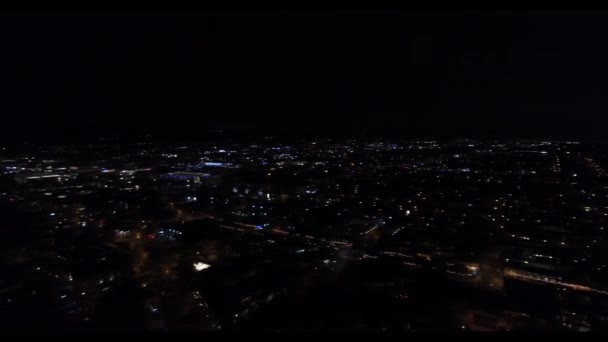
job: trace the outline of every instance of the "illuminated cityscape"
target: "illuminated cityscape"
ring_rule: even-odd
[[[608,12],[453,8],[420,10],[403,1],[393,8],[262,8],[224,8],[215,2],[198,2],[200,9],[57,9],[0,9],[0,333],[80,333],[101,336],[105,333],[192,333],[198,336],[239,334],[253,339],[257,333],[359,333],[410,335],[438,332],[450,334],[544,332],[608,332],[608,82]]]
[[[4,147],[2,166],[3,275],[0,299],[4,328],[71,329],[127,329],[157,331],[427,331],[500,331],[541,330],[586,331],[605,330],[608,317],[608,260],[605,230],[608,223],[608,178],[603,168],[608,160],[608,145],[566,141],[410,141],[318,139],[285,143],[268,138],[248,143],[106,144]]]

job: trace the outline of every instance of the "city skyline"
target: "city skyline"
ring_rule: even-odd
[[[235,10],[214,8],[195,11],[0,11],[0,290],[0,332],[176,333],[361,333],[608,332],[608,119],[608,11],[356,10]]]

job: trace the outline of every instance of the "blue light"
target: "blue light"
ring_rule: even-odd
[[[207,166],[211,166],[220,167],[224,165],[224,163],[216,162],[205,162],[204,165]]]
[[[257,230],[261,230],[264,228],[260,225],[257,225],[256,228]]]

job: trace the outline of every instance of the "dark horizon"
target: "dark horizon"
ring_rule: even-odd
[[[26,132],[9,132],[0,137],[0,144],[7,146],[13,146],[25,143],[38,145],[53,144],[68,144],[118,142],[123,143],[146,142],[157,143],[161,142],[176,143],[190,141],[194,142],[231,141],[255,141],[269,138],[278,141],[302,141],[318,139],[330,139],[335,141],[380,139],[390,141],[408,141],[423,140],[452,141],[464,140],[481,141],[577,141],[585,143],[607,143],[608,139],[601,135],[551,134],[535,134],[533,130],[522,130],[516,134],[500,132],[496,130],[490,130],[484,133],[463,133],[462,129],[448,133],[435,131],[431,129],[406,129],[366,126],[362,124],[351,124],[346,128],[336,129],[332,127],[304,127],[300,126],[295,129],[284,127],[273,128],[268,126],[262,127],[254,125],[228,126],[218,125],[199,127],[183,127],[171,129],[153,128],[138,129],[136,125],[119,127],[106,123],[106,127],[98,125],[88,129],[82,126],[77,130],[70,131],[58,126],[52,128],[48,125],[40,125]]]
[[[176,139],[193,136],[212,128],[285,136],[380,135],[406,137],[462,137],[603,139],[606,122],[606,85],[608,50],[603,42],[608,29],[608,13],[558,12],[454,11],[450,12],[360,11],[283,11],[249,12],[211,11],[191,14],[44,13],[40,14],[4,13],[0,33],[0,49],[3,68],[1,110],[6,121],[0,133],[8,140],[79,140],[83,137],[129,136],[147,132]]]

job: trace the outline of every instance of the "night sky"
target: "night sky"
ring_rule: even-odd
[[[207,130],[218,128],[255,134],[284,135],[371,135],[447,137],[518,137],[602,139],[608,120],[608,13],[558,12],[506,12],[302,11],[231,12],[213,11],[197,13],[140,14],[134,13],[0,13],[0,89],[1,135],[13,139],[86,137],[151,133],[175,138],[203,136]]]

